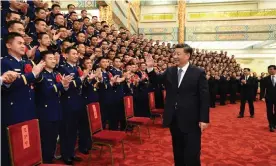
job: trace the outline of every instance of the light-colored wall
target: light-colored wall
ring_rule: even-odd
[[[260,0],[260,1],[258,5],[258,9],[275,9],[276,7],[276,1],[274,0]]]

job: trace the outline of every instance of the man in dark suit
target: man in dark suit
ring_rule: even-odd
[[[268,118],[270,132],[274,132],[274,131],[276,128],[276,67],[275,65],[271,65],[269,66],[268,67],[268,71],[270,75],[264,78],[264,80],[265,86],[264,84],[265,92],[265,98],[267,110],[267,120]]]
[[[165,85],[167,94],[165,109],[163,117],[163,127],[170,127],[170,131],[172,136],[173,151],[174,155],[175,166],[185,166],[183,165],[200,166],[201,133],[202,131],[207,128],[209,121],[209,95],[208,84],[205,73],[204,71],[188,63],[191,55],[192,55],[193,50],[188,44],[177,44],[175,51],[177,67],[171,67],[161,74],[156,74],[153,70],[154,63],[151,57],[147,57],[147,69],[150,81],[158,80],[159,83],[163,83]]]
[[[245,68],[244,71],[244,75],[240,78],[241,86],[241,101],[240,110],[238,118],[243,118],[244,116],[245,105],[246,101],[248,101],[250,112],[251,118],[254,118],[254,107],[253,103],[254,95],[254,80],[250,75],[250,70],[249,68]]]

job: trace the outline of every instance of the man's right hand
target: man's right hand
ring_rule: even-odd
[[[148,55],[146,58],[146,62],[147,68],[153,68],[154,66],[154,61],[151,55]]]

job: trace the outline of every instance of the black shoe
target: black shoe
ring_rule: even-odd
[[[63,162],[67,165],[72,165],[73,163],[72,159],[63,159]]]
[[[270,127],[270,132],[274,132],[274,128],[272,127]]]
[[[77,161],[78,162],[82,161],[82,158],[75,156],[71,158],[73,161]]]
[[[240,115],[236,118],[243,118],[245,116]]]
[[[83,149],[85,150],[79,150],[79,152],[86,155],[89,154],[89,150],[87,149]]]
[[[250,118],[254,118],[254,115],[251,115]]]

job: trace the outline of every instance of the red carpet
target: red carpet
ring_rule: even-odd
[[[236,118],[239,110],[239,104],[234,105],[220,106],[214,109],[211,109],[211,126],[203,133],[202,142],[202,153],[201,157],[202,165],[215,166],[276,166],[276,132],[272,133],[268,131],[268,126],[267,122],[264,102],[257,102],[255,105],[255,119],[250,119],[248,107],[245,114],[245,118],[241,119]],[[123,161],[121,150],[121,146],[116,146],[113,150],[115,165],[118,166],[173,166],[173,160],[170,133],[168,129],[161,128],[160,125],[151,125],[151,138],[147,138],[146,129],[142,128],[143,144],[140,144],[138,139],[131,136],[128,137],[125,144],[126,159]],[[88,156],[80,155],[85,160],[81,163],[76,164],[76,166],[83,166],[87,165],[92,166],[98,166],[111,165],[109,152],[105,151],[100,159],[99,156],[99,151],[92,150],[92,159],[88,165]]]

